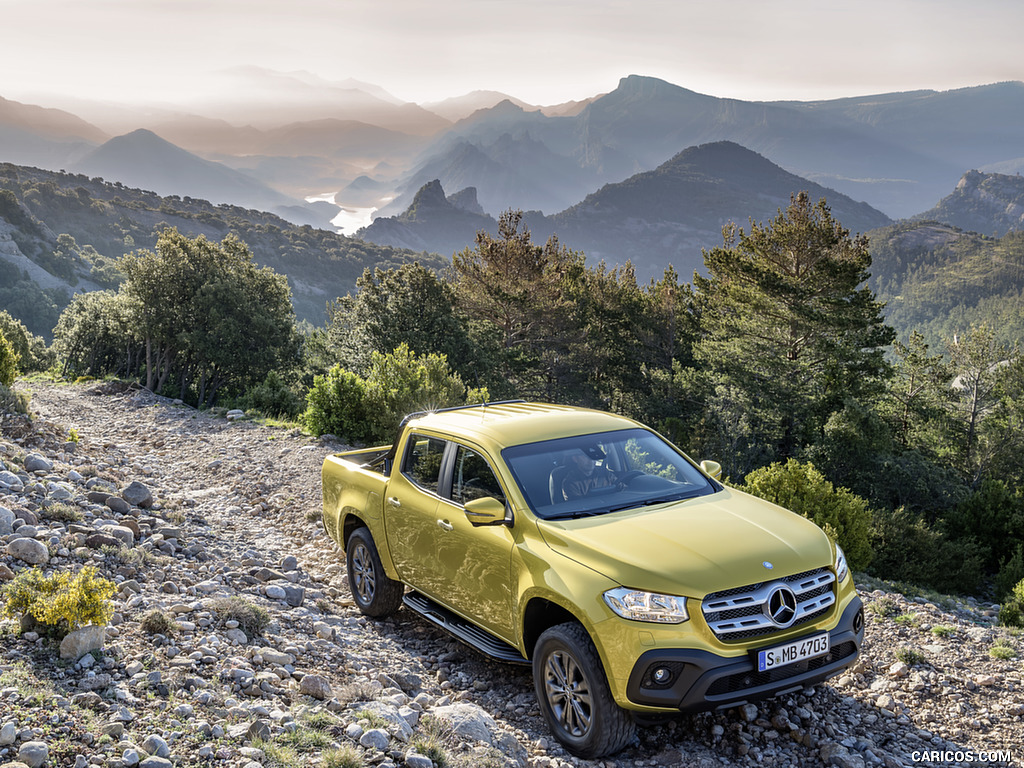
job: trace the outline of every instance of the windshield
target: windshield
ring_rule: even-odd
[[[544,519],[567,519],[599,514],[715,493],[719,488],[660,436],[646,429],[629,429],[575,436],[515,446],[505,449],[502,454],[526,500],[535,514]]]

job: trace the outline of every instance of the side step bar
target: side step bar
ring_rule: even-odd
[[[437,626],[443,629],[484,655],[504,662],[525,665],[531,664],[517,649],[506,643],[416,591],[407,591],[403,598],[403,603],[409,608]]]

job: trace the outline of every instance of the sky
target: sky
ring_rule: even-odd
[[[926,88],[942,90],[1024,78],[1020,33],[1024,26],[1024,4],[1018,0],[514,0],[77,0],[0,0],[3,40],[0,46],[0,97],[44,105],[47,93],[92,100],[186,104],[214,83],[213,73],[244,64],[284,72],[305,71],[332,82],[353,78],[378,85],[402,100],[428,103],[482,89],[499,91],[540,106],[587,98],[613,89],[623,75],[653,76],[709,95],[750,100],[815,100]]]

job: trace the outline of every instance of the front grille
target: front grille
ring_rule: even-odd
[[[702,612],[707,623],[718,639],[724,642],[735,642],[803,625],[814,620],[826,612],[836,601],[834,589],[835,575],[828,567],[814,570],[774,580],[726,590],[710,594],[702,600]],[[795,617],[792,622],[784,625],[776,623],[769,615],[768,604],[769,597],[781,585],[788,587],[796,598]]]
[[[761,672],[755,671],[734,674],[717,679],[707,690],[706,696],[719,696],[735,694],[788,679],[807,672],[816,670],[830,663],[844,659],[856,653],[857,645],[849,640],[834,647],[829,654],[793,664]]]

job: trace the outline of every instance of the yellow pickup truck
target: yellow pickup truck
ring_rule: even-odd
[[[863,613],[842,550],[808,519],[720,484],[718,464],[694,461],[655,432],[634,421],[605,412],[513,400],[407,416],[393,445],[327,456],[322,470],[325,531],[345,550],[349,583],[357,607],[368,616],[383,617],[405,605],[485,654],[505,662],[532,664],[536,695],[553,735],[573,754],[592,759],[619,751],[634,739],[636,715],[720,709],[801,689],[832,677],[855,661],[863,638]]]

